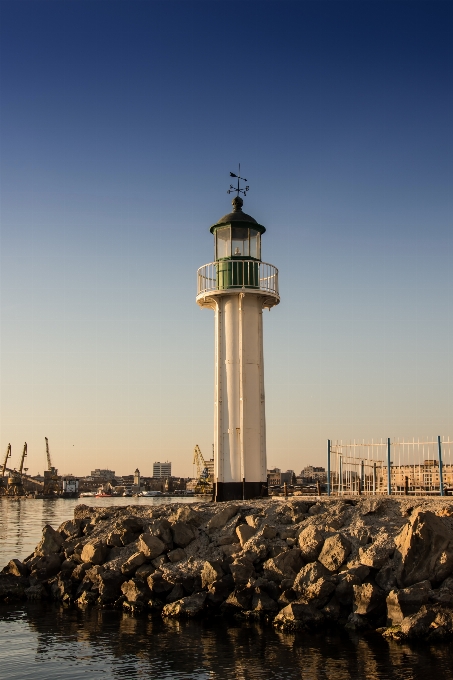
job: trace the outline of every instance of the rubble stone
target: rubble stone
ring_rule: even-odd
[[[395,540],[396,548],[394,557],[396,578],[400,587],[406,587],[425,580],[429,580],[434,583],[440,583],[453,572],[453,531],[447,523],[448,519],[437,516],[432,512],[419,509],[412,514],[409,524],[405,526]]]
[[[316,560],[318,557],[324,542],[324,534],[314,525],[310,525],[301,531],[298,538],[299,546],[302,556],[305,561],[310,563]]]
[[[422,606],[428,602],[431,592],[431,585],[429,581],[423,581],[410,587],[399,590],[392,590],[386,598],[388,624],[393,626],[401,623],[403,619],[416,613]]]
[[[329,536],[325,541],[318,558],[319,562],[325,566],[329,571],[334,572],[344,563],[351,550],[351,543],[341,534],[336,532],[336,534]]]

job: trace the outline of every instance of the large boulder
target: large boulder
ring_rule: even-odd
[[[132,579],[125,582],[121,585],[121,590],[127,601],[131,603],[143,602],[149,593],[145,585],[142,580],[136,579]]]
[[[49,554],[51,555],[42,556],[35,558],[30,562],[28,564],[31,570],[30,577],[34,580],[43,581],[56,575],[60,571],[61,565],[60,554]]]
[[[146,558],[154,559],[161,555],[165,549],[165,543],[161,539],[156,536],[149,533],[143,533],[140,537],[138,543],[138,550],[144,554]]]
[[[103,541],[99,540],[91,541],[84,545],[81,555],[81,560],[86,563],[90,563],[95,565],[99,565],[103,563],[107,557],[108,549],[107,545]]]
[[[48,524],[44,526],[42,531],[43,535],[41,540],[36,549],[35,554],[43,556],[47,556],[59,552],[64,540],[63,536],[57,531],[56,531]]]
[[[177,521],[172,525],[171,530],[174,544],[180,548],[184,548],[196,538],[196,533],[190,524],[181,521]]]
[[[374,569],[381,569],[386,563],[388,559],[393,553],[395,549],[394,540],[384,533],[378,535],[373,543],[368,547],[359,548],[359,559],[361,564]]]
[[[257,588],[252,598],[251,607],[252,611],[259,613],[267,614],[272,613],[277,613],[279,610],[279,606],[276,601],[269,596],[263,589]]]
[[[249,560],[242,558],[237,558],[230,566],[230,570],[233,578],[236,585],[245,585],[249,580],[249,579],[255,575],[255,571],[253,563]]]
[[[207,595],[206,593],[200,592],[183,598],[175,602],[165,605],[162,611],[162,617],[187,617],[192,618],[201,613],[204,607]]]
[[[399,625],[403,619],[416,613],[423,605],[427,604],[431,593],[431,585],[429,581],[424,581],[410,587],[399,590],[392,590],[387,597],[386,601],[387,607],[387,611],[388,625]]]
[[[300,532],[298,539],[301,555],[305,561],[311,563],[317,559],[324,543],[324,534],[314,525],[309,525]]]
[[[7,573],[0,573],[0,601],[4,601],[8,602],[14,600],[21,599],[26,596],[26,590],[29,585],[28,579],[18,576],[20,577]]]
[[[250,587],[239,587],[232,591],[221,607],[221,611],[225,613],[230,613],[247,610],[250,610],[252,598],[254,593],[253,589]]]
[[[353,613],[364,616],[371,614],[380,608],[384,601],[385,594],[380,588],[373,583],[366,583],[353,586]]]
[[[253,536],[254,536],[256,532],[256,528],[247,524],[242,524],[236,528],[236,533],[240,542],[242,548],[246,542]]]
[[[29,572],[29,567],[18,559],[12,559],[6,566],[3,570],[3,573],[7,573],[17,577],[24,576],[28,576]]]
[[[335,589],[335,585],[327,578],[322,577],[308,587],[305,591],[303,596],[303,600],[308,602],[317,608],[321,608],[326,605]]]
[[[324,617],[322,613],[314,607],[304,602],[295,601],[289,604],[281,610],[274,620],[274,625],[279,628],[295,630],[300,629],[314,629],[320,626],[324,622]]]
[[[437,517],[433,512],[419,510],[413,513],[410,521],[402,530],[395,540],[396,548],[394,558],[396,576],[399,587],[406,587],[425,580],[429,580],[433,583],[440,583],[453,572],[453,531],[448,524],[448,518]]]
[[[263,572],[264,578],[276,581],[279,583],[287,579],[294,581],[299,570],[303,563],[300,555],[300,551],[298,548],[294,548],[280,553],[280,554],[266,561],[263,566]]]
[[[107,570],[98,576],[98,585],[99,595],[102,603],[110,603],[115,601],[120,597],[121,591],[121,586],[125,578],[118,570]]]
[[[306,564],[299,572],[296,577],[292,587],[297,592],[303,592],[310,586],[321,578],[328,576],[330,573],[323,565],[318,562],[311,562],[313,563]]]
[[[355,575],[350,573],[346,573],[340,581],[336,587],[335,593],[337,600],[340,604],[344,606],[348,606],[352,604],[354,597],[354,586],[358,586],[361,585],[361,580]]]
[[[333,572],[337,571],[344,562],[351,551],[351,543],[340,533],[335,533],[326,539],[318,558],[319,562],[330,571]]]
[[[225,525],[233,516],[237,514],[239,507],[233,504],[223,508],[219,511],[211,518],[207,524],[207,528],[209,532],[212,532],[225,526]]]
[[[132,555],[122,564],[121,569],[122,574],[129,574],[135,571],[139,567],[145,563],[146,557],[144,553],[139,551]]]
[[[201,573],[201,578],[202,588],[205,588],[217,581],[223,577],[224,573],[219,563],[211,561],[212,562],[206,561],[203,566]],[[253,564],[252,569],[253,571]]]
[[[82,520],[78,519],[74,519],[72,520],[68,520],[62,523],[58,529],[58,531],[65,539],[75,537],[80,537],[82,534]]]

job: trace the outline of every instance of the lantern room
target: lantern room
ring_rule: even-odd
[[[233,212],[222,217],[210,230],[214,235],[215,261],[230,259],[249,260],[247,259],[261,260],[261,236],[265,231],[265,227],[257,223],[255,219],[242,211],[243,200],[238,196],[232,200],[233,208]]]

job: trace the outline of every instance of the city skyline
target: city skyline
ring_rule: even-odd
[[[44,436],[48,437],[53,464],[63,473],[99,468],[152,470],[153,461],[169,459],[178,475],[191,477],[193,448],[198,443],[206,460],[213,456],[213,319],[196,305],[196,270],[214,258],[210,226],[231,209],[228,174],[240,167],[250,186],[243,209],[267,228],[262,240],[262,259],[278,267],[281,301],[270,320],[264,313],[267,466],[300,470],[307,465],[325,465],[327,438],[337,440],[453,436],[452,318],[452,100],[451,3],[437,2],[202,2],[10,2],[0,3],[2,109],[0,179],[1,201],[1,343],[0,460],[11,441],[14,467],[27,440],[29,473],[42,472],[46,462]]]

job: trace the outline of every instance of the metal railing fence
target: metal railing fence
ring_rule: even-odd
[[[390,495],[447,495],[449,491],[453,493],[453,442],[450,438],[444,439],[440,436],[423,441],[417,440],[408,441],[387,439],[378,441],[345,443],[328,440],[327,451],[327,495],[383,494]]]
[[[220,290],[249,288],[261,290],[278,296],[278,269],[269,263],[253,260],[222,260],[204,265],[197,270],[197,295]]]

